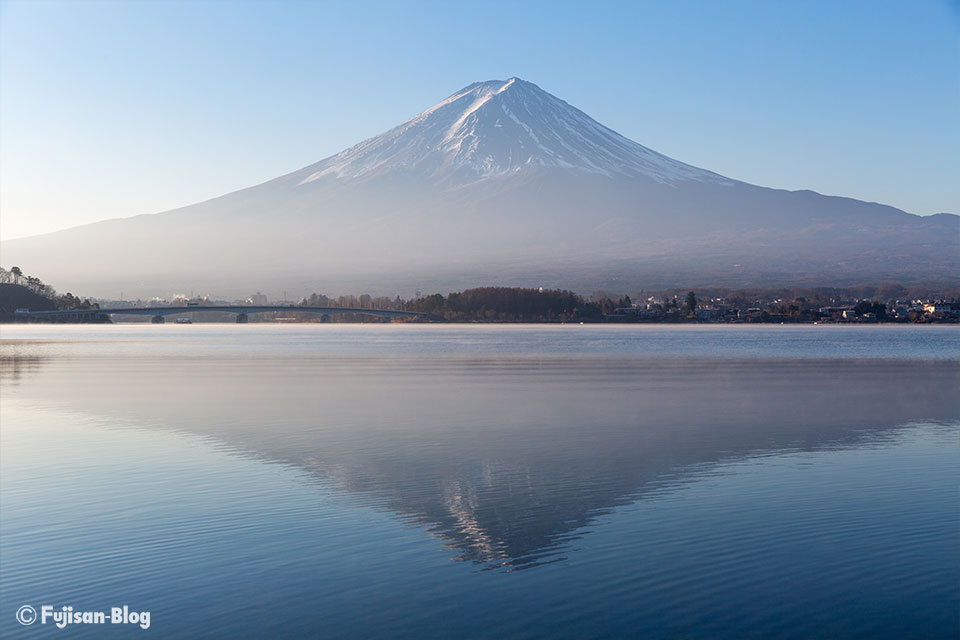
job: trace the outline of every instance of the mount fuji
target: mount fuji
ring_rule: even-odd
[[[2,243],[4,266],[18,265],[63,289],[107,297],[121,290],[138,297],[188,289],[243,296],[254,290],[386,294],[447,290],[479,285],[560,286],[582,290],[712,286],[847,285],[884,282],[954,284],[960,279],[960,217],[948,214],[920,217],[889,206],[803,191],[776,190],[748,184],[669,158],[622,136],[530,82],[515,78],[472,84],[394,128],[310,166],[259,185],[176,210],[107,221]]]

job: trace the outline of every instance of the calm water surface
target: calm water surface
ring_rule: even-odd
[[[960,384],[960,333],[952,327],[668,327],[360,325],[6,326],[0,336],[0,637],[151,637],[726,638],[954,638],[960,635]],[[64,630],[15,622],[22,604],[101,610],[125,604],[151,612],[151,629],[72,625]]]

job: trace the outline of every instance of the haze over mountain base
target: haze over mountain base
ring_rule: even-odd
[[[316,164],[252,188],[165,213],[101,222],[46,235],[3,242],[3,263],[41,274],[60,288],[96,295],[150,296],[178,290],[203,290],[220,295],[247,295],[251,290],[312,292],[366,291],[376,295],[452,289],[489,284],[619,290],[681,286],[726,286],[849,285],[884,282],[950,284],[960,281],[960,217],[948,213],[922,218],[888,206],[802,191],[791,192],[755,186],[672,160],[623,137],[531,83],[514,79],[473,84],[392,130]]]

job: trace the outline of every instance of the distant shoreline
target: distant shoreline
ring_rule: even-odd
[[[495,320],[487,321],[445,320],[410,320],[392,321],[368,320],[338,320],[334,321],[302,320],[291,318],[276,318],[268,320],[252,320],[241,324],[234,321],[192,319],[188,322],[176,322],[172,320],[163,324],[231,325],[236,324],[267,325],[312,325],[316,324],[357,325],[418,325],[435,324],[464,326],[475,325],[561,326],[566,325],[601,326],[729,326],[733,327],[782,325],[799,326],[909,326],[960,325],[960,317],[950,317],[920,321],[898,320],[872,321],[836,321],[832,320],[816,321],[782,321],[778,320],[736,321],[680,320],[646,321],[621,320],[559,321],[534,320],[526,321]],[[140,326],[154,324],[147,320],[123,320],[119,321],[107,319],[93,320],[69,320],[19,319],[12,314],[4,313],[0,315],[0,325],[63,325],[102,324],[122,326]]]
[[[70,293],[60,295],[38,278],[25,276],[18,269],[0,273],[7,282],[0,282],[0,323],[112,323],[135,315],[151,323],[236,322],[312,323],[397,322],[580,324],[808,324],[831,323],[854,324],[960,324],[960,294],[947,292],[916,292],[899,285],[837,289],[672,290],[619,295],[599,291],[587,296],[565,289],[553,289],[487,286],[442,294],[418,295],[411,299],[347,295],[334,298],[315,293],[303,297],[295,304],[287,300],[270,302],[260,291],[245,300],[225,300],[202,296],[177,296],[169,301],[158,298],[132,301],[79,298]]]

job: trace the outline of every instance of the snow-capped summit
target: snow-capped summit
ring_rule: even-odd
[[[617,174],[643,174],[661,182],[688,180],[730,183],[725,177],[668,158],[622,136],[530,82],[513,77],[505,81],[495,80],[471,84],[398,126],[305,169],[302,184],[328,177],[344,179],[370,177],[392,171],[403,170],[434,180],[464,182],[515,173],[531,167],[555,167],[611,176]]]

